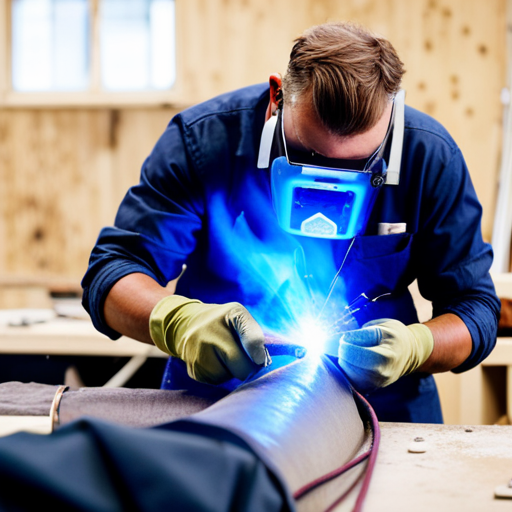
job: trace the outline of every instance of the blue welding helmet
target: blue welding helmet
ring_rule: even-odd
[[[261,140],[258,167],[267,168],[271,165],[271,184],[273,204],[280,227],[291,234],[320,238],[339,239],[349,239],[364,232],[374,203],[379,191],[384,184],[398,184],[403,140],[404,92],[400,91],[395,98],[390,124],[383,142],[370,158],[362,160],[339,160],[326,158],[319,155],[295,150],[287,145],[280,111],[265,124]]]

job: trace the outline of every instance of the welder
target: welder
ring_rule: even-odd
[[[83,281],[83,302],[98,330],[115,339],[122,334],[156,346],[170,355],[162,387],[206,389],[213,385],[234,386],[270,361],[265,342],[270,334],[293,339],[306,317],[320,319],[336,338],[336,359],[355,388],[365,393],[382,421],[442,422],[442,413],[432,373],[445,371],[464,372],[481,362],[494,347],[500,305],[489,274],[493,251],[480,235],[481,209],[462,154],[446,130],[432,118],[405,105],[401,82],[405,67],[390,42],[353,23],[330,23],[310,28],[294,42],[285,76],[271,74],[269,83],[243,88],[187,109],[173,118],[142,167],[140,182],[125,194],[113,226],[102,229]],[[408,287],[416,278],[422,295],[433,303],[433,319],[420,324]],[[343,330],[338,327],[348,305],[362,296],[369,298]]]

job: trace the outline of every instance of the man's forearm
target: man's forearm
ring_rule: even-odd
[[[174,293],[176,281],[172,281],[165,287],[160,286],[155,280],[145,274],[136,273],[128,275],[117,281],[108,294],[104,306],[104,316],[108,326],[120,333],[129,337],[153,345],[149,331],[149,318],[154,307],[161,299]]]
[[[472,348],[472,341],[470,332],[463,321],[456,315],[449,313],[435,318],[425,323],[429,327],[432,332],[434,340],[434,348],[432,353],[425,363],[417,370],[429,373],[437,373],[451,370],[464,362],[470,355]]]

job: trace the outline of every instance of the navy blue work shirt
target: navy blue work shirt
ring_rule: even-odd
[[[290,338],[301,329],[300,320],[316,312],[325,299],[336,271],[344,264],[325,313],[333,322],[347,304],[363,292],[370,296],[391,293],[363,311],[358,323],[377,318],[395,318],[407,324],[419,321],[408,287],[417,278],[421,294],[433,303],[433,316],[451,312],[463,320],[472,336],[472,354],[454,372],[466,371],[481,362],[494,347],[500,306],[489,273],[492,257],[491,247],[482,240],[480,224],[482,211],[460,150],[445,129],[430,117],[406,106],[402,167],[399,185],[384,185],[375,204],[365,235],[357,237],[349,251],[349,241],[323,240],[286,234],[278,225],[272,205],[269,170],[256,168],[260,139],[269,98],[268,85],[261,84],[225,94],[175,115],[143,165],[139,184],[129,189],[119,208],[114,226],[102,229],[83,280],[83,303],[97,329],[114,339],[120,336],[106,324],[102,310],[107,293],[119,279],[131,273],[145,273],[164,286],[179,275],[185,263],[188,268],[177,284],[177,294],[211,303],[242,302],[266,331]],[[431,375],[414,373],[368,396],[381,421],[442,422],[442,417],[436,388]],[[405,233],[377,235],[379,223],[406,223]]]

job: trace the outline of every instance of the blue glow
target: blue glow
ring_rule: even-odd
[[[273,203],[281,228],[292,234],[331,239],[349,239],[361,233],[365,227],[378,191],[371,183],[371,174],[344,170],[332,170],[291,165],[287,162],[286,157],[279,157],[273,161],[271,173]]]
[[[220,190],[210,198],[210,210],[218,230],[211,234],[212,263],[208,269],[190,267],[178,283],[177,293],[187,296],[193,296],[205,302],[219,303],[233,301],[242,302],[262,328],[265,334],[281,341],[304,346],[310,358],[315,354],[327,353],[336,355],[339,335],[332,345],[335,323],[344,312],[347,304],[345,279],[342,271],[326,307],[324,305],[334,278],[350,244],[348,240],[332,240],[290,235],[279,226],[271,201],[270,189],[246,184],[250,194],[239,195],[230,201],[226,198],[224,190]],[[165,225],[161,225],[161,239],[165,237]],[[208,279],[197,279],[202,271]],[[254,177],[265,179],[264,173]],[[212,273],[216,279],[209,278]]]
[[[279,372],[265,376],[265,378],[259,381],[257,389],[265,394],[264,413],[256,415],[251,423],[251,435],[266,448],[278,447],[282,448],[282,440],[279,440],[279,436],[287,433],[296,423],[298,417],[304,413],[304,407],[318,392],[322,385],[322,375],[325,371],[320,364],[321,360],[319,355],[312,355],[299,362],[295,367],[293,363],[289,366],[284,380]],[[279,356],[275,358],[277,369],[281,366]],[[260,376],[268,372],[262,372]]]

